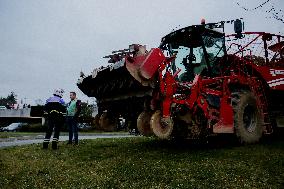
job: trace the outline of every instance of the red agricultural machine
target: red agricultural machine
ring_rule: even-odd
[[[224,22],[209,24],[194,25],[177,30],[163,37],[159,48],[150,49],[149,53],[143,45],[133,45],[128,49],[119,51],[108,57],[113,64],[107,68],[103,68],[93,76],[82,78],[78,84],[79,88],[86,94],[97,98],[99,107],[99,124],[104,127],[115,123],[115,117],[121,115],[133,124],[136,118],[139,132],[145,136],[154,135],[162,139],[177,138],[200,138],[223,133],[235,134],[241,143],[253,143],[259,141],[263,134],[270,134],[278,127],[284,126],[284,36],[261,32],[250,32],[242,33],[242,24],[241,20],[235,20],[235,34],[224,36]],[[100,81],[109,83],[102,85]]]

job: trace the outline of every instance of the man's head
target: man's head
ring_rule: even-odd
[[[70,92],[70,99],[72,100],[76,99],[76,93],[74,92]]]

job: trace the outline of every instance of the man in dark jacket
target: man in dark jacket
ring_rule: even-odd
[[[54,132],[52,144],[52,149],[58,149],[57,144],[59,140],[60,129],[61,127],[64,123],[64,116],[66,112],[65,103],[63,99],[62,99],[64,91],[61,89],[56,89],[54,92],[54,96],[47,99],[46,103],[44,107],[44,112],[46,117],[47,123],[47,129],[45,137],[43,144],[43,149],[47,149],[53,131],[54,129]]]
[[[76,98],[76,93],[74,92],[70,92],[70,98],[72,100],[68,103],[67,110],[67,117],[66,119],[69,131],[69,140],[67,144],[72,144],[73,137],[74,135],[74,144],[77,145],[78,145],[78,118],[81,111],[81,101]]]

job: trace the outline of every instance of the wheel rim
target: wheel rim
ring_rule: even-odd
[[[257,120],[255,119],[257,119],[256,112],[257,114],[255,107],[251,105],[247,104],[244,109],[243,122],[245,127],[247,131],[251,133],[255,131],[256,127]]]
[[[171,118],[162,118],[161,112],[160,111],[156,111],[151,117],[150,126],[153,132],[158,138],[163,139],[168,139],[170,136],[172,132],[173,128],[173,122]]]

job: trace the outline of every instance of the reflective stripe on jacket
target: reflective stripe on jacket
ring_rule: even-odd
[[[53,96],[48,99],[47,100],[44,108],[45,114],[50,115],[56,115],[63,116],[66,112],[65,103],[63,99],[57,96]]]

